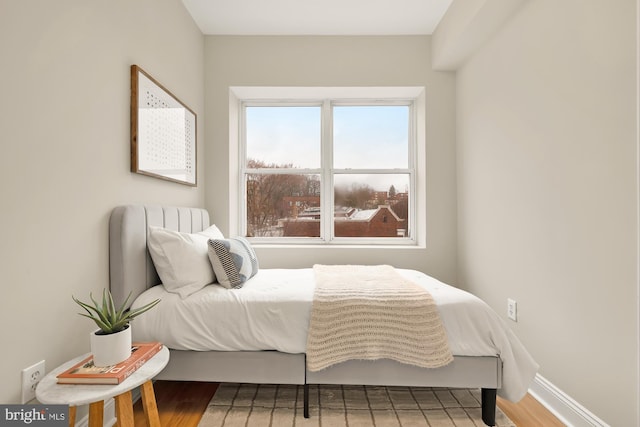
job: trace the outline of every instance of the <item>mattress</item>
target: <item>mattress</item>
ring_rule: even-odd
[[[144,341],[159,340],[171,349],[203,351],[248,351],[275,350],[287,353],[305,353],[307,335],[314,290],[314,269],[262,269],[240,289],[229,289],[213,284],[183,299],[177,294],[167,292],[161,284],[148,289],[135,300],[133,308],[141,306],[157,298],[163,300],[155,308],[136,318],[131,325],[134,340]],[[469,293],[441,282],[419,271],[398,268],[400,274],[428,290],[438,306],[452,353],[457,356],[499,356],[503,363],[503,387],[499,394],[508,399],[517,401],[525,394],[539,366],[501,318],[483,301]]]

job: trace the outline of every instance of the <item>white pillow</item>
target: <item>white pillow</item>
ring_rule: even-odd
[[[208,258],[208,248],[207,241],[212,238],[223,238],[222,234],[216,226],[212,226],[200,232],[192,234],[179,232],[153,226],[149,227],[149,234],[147,243],[150,254],[162,283],[167,291],[179,294],[183,298],[216,281],[215,274]]]
[[[223,233],[219,230],[217,226],[215,224],[210,226],[206,229],[202,231],[196,233],[196,234],[205,236],[210,239],[223,239],[224,237]]]

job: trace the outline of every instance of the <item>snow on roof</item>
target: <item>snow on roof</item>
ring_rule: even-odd
[[[366,210],[361,210],[354,213],[349,217],[349,219],[354,220],[368,220],[372,218],[378,210],[379,209],[370,209]]]

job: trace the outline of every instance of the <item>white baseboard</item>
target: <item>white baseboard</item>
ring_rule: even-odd
[[[529,391],[530,394],[558,418],[562,422],[570,427],[611,427],[576,401],[543,377],[537,374],[533,384]]]

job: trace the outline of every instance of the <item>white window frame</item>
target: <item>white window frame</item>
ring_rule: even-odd
[[[251,238],[252,244],[263,246],[354,246],[363,247],[400,246],[404,247],[411,246],[426,247],[426,165],[425,92],[424,87],[381,87],[355,88],[341,87],[337,88],[265,87],[231,87],[229,94],[230,130],[229,148],[230,182],[229,205],[230,230],[232,234],[244,235],[246,228],[244,162],[245,158],[244,111],[245,106],[279,106],[310,105],[323,106],[321,167],[317,169],[293,169],[289,172],[298,174],[319,173],[322,177],[321,199],[320,204],[324,212],[333,212],[333,177],[335,172],[344,172],[350,174],[387,173],[410,174],[409,201],[409,237],[334,237],[334,219],[332,214],[324,214],[320,226],[320,238],[295,238],[280,237],[274,238]],[[408,105],[410,109],[409,120],[409,163],[407,168],[397,169],[332,169],[332,148],[324,141],[331,141],[332,136],[331,107],[346,105]]]

